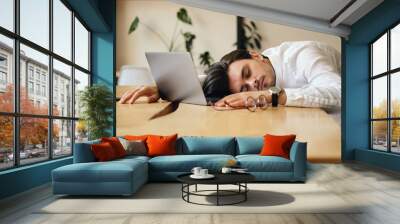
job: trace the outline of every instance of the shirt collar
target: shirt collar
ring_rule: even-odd
[[[269,54],[269,52],[263,52],[263,55],[267,57],[271,63],[275,73],[276,82],[275,80],[275,86],[282,88],[282,70],[279,56],[273,54]]]

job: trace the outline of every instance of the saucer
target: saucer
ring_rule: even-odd
[[[210,179],[215,177],[215,176],[211,174],[203,175],[196,175],[192,174],[191,176],[190,174],[190,178],[197,179]]]

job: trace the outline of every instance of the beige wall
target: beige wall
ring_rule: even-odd
[[[132,34],[128,36],[128,29],[132,20],[137,16],[145,23],[163,35],[169,40],[172,34],[176,19],[176,13],[182,6],[165,1],[139,0],[117,0],[117,70],[123,65],[132,64],[142,66],[148,66],[143,52],[150,51],[168,51],[162,43],[156,36],[142,26]],[[182,30],[192,32],[196,35],[193,52],[196,60],[200,53],[208,50],[215,59],[218,59],[231,49],[236,37],[235,16],[223,14],[200,9],[183,6],[187,9],[189,15],[192,19],[193,26],[185,25],[181,26]],[[182,43],[178,50],[185,50],[183,43],[183,39],[179,39],[178,43]],[[198,65],[198,59],[195,64]]]
[[[236,41],[236,21],[235,16],[184,6],[178,5],[167,1],[157,0],[117,0],[117,71],[123,65],[129,65],[148,66],[143,52],[150,51],[168,51],[162,43],[155,35],[140,25],[138,29],[132,34],[128,36],[128,29],[131,22],[135,16],[139,16],[142,21],[159,32],[169,40],[173,31],[176,19],[176,13],[180,7],[185,7],[193,21],[193,26],[182,25],[182,29],[193,32],[196,36],[193,49],[196,65],[200,64],[197,58],[200,53],[209,50],[214,59],[218,60],[226,53],[234,49],[233,43]],[[262,47],[267,48],[277,45],[284,41],[309,40],[315,40],[325,42],[331,45],[340,51],[340,38],[334,36],[263,22],[257,22],[260,33],[263,37]],[[184,45],[181,45],[179,50],[184,50]],[[183,43],[182,38],[178,43]]]

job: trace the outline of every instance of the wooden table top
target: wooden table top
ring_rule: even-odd
[[[251,112],[246,109],[222,111],[218,111],[209,106],[204,106],[185,104],[180,104],[176,111],[168,115],[151,120],[149,118],[166,106],[169,102],[162,102],[149,104],[141,102],[142,103],[128,104],[121,104],[117,103],[117,136],[130,134],[134,135],[147,134],[153,134],[168,135],[176,133],[181,136],[261,136],[267,133],[276,135],[297,134],[297,141],[303,141],[308,143],[308,160],[312,162],[339,162],[341,157],[341,136],[339,124],[329,115],[324,110],[317,108],[305,108],[287,107],[269,108],[266,110],[259,110],[255,112]],[[117,96],[121,96],[123,92],[132,87],[117,87]]]

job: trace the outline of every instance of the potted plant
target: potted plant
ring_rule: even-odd
[[[82,109],[81,118],[83,121],[78,124],[84,124],[87,128],[88,139],[90,140],[97,139],[103,137],[110,136],[108,130],[112,124],[112,119],[111,121],[112,113],[113,101],[112,92],[105,86],[100,84],[96,84],[89,87],[87,87],[79,94],[80,98],[79,105]]]
[[[180,37],[184,41],[184,45],[187,52],[189,53],[193,61],[193,53],[192,51],[193,47],[195,38],[196,40],[196,35],[191,32],[182,30],[183,25],[189,26],[193,26],[192,20],[185,8],[180,8],[176,14],[176,20],[172,35],[168,40],[165,36],[158,32],[154,29],[145,23],[140,20],[138,16],[136,16],[129,26],[128,34],[132,34],[138,28],[140,24],[145,28],[154,34],[164,45],[169,52],[173,51],[178,50],[178,47],[182,44],[176,44]],[[209,51],[205,51],[199,55],[200,65],[205,67],[209,67],[213,63],[213,59]]]

